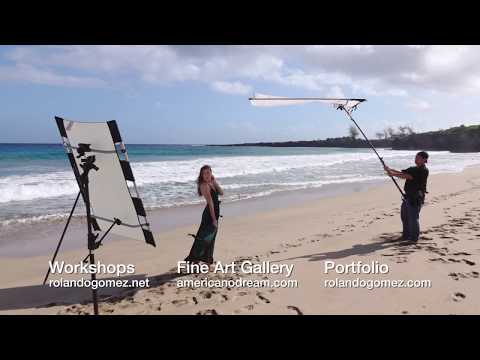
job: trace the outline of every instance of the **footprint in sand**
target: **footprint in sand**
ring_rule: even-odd
[[[297,315],[303,315],[303,313],[299,308],[295,306],[290,305],[286,307],[288,308],[287,309],[295,311]]]
[[[200,294],[204,299],[210,299],[212,296],[212,292],[208,291],[201,291]]]
[[[180,299],[176,300],[173,300],[171,303],[176,306],[182,306],[188,304],[188,300],[184,299]]]
[[[454,280],[458,281],[459,279],[474,278],[479,278],[479,273],[475,271],[473,271],[469,273],[457,273],[453,272],[449,273],[449,276],[453,278]]]
[[[402,254],[409,254],[415,252],[414,250],[401,250],[397,253]]]
[[[289,248],[301,246],[300,244],[290,244],[288,243],[284,245],[285,247]]]
[[[466,295],[460,292],[455,292],[457,293],[454,293],[453,297],[453,301],[457,302],[461,301],[466,298]]]
[[[200,311],[195,314],[197,315],[218,315],[218,312],[214,309],[208,309],[206,310]]]
[[[461,278],[466,278],[467,276],[465,274],[461,273],[456,273],[452,272],[451,274],[450,272],[448,276],[452,277],[453,279],[457,281]]]
[[[268,304],[271,302],[271,301],[260,293],[257,293],[257,297],[264,302]]]

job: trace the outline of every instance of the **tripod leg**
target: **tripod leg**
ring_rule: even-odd
[[[81,193],[80,191],[77,195],[76,199],[69,215],[67,222],[65,226],[58,244],[53,256],[51,262],[52,264],[55,260],[59,250],[64,238],[66,231],[68,227],[74,211],[75,209]],[[45,284],[47,280],[51,270],[51,268],[49,267],[43,282],[43,284]]]
[[[97,290],[92,288],[92,297],[94,310],[94,314],[97,315],[99,314],[98,307],[98,299]],[[89,256],[90,264],[94,264],[95,260],[94,259],[94,254],[91,249],[89,252]],[[95,282],[96,282],[96,276],[95,272],[92,272],[91,277],[92,283]]]

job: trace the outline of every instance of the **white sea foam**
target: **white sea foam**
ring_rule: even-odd
[[[279,187],[279,190],[285,190],[282,188],[290,188],[299,189],[319,187],[326,185],[333,184],[364,182],[383,179],[386,177],[376,176],[363,176],[359,175],[359,176],[355,178],[351,177],[347,177],[341,178],[335,177],[335,179],[314,181],[297,181],[285,183],[277,182],[253,183],[241,184],[243,183],[238,183],[223,185],[224,190],[234,190],[250,188],[265,187]]]
[[[357,151],[353,150],[322,154],[289,155],[273,156],[211,156],[197,159],[166,161],[140,162],[132,164],[137,183],[148,207],[164,207],[196,202],[195,187],[194,182],[200,167],[205,164],[211,165],[217,178],[222,182],[227,193],[234,199],[263,196],[279,191],[323,186],[329,184],[369,181],[385,177],[375,155],[370,151]],[[34,204],[40,207],[47,201],[55,203],[55,199],[61,199],[76,194],[78,190],[72,172],[67,170],[54,172],[0,177],[0,205],[7,206],[14,204]],[[432,174],[444,172],[460,172],[467,166],[480,164],[480,154],[454,154],[444,151],[431,153],[429,167]],[[394,151],[381,149],[380,153],[390,166],[403,168],[411,165],[415,151]]]
[[[218,178],[226,178],[273,173],[278,173],[296,169],[317,168],[324,168],[332,166],[369,161],[377,159],[374,153],[365,153],[353,152],[347,153],[308,155],[262,156],[213,157],[190,160],[174,161],[164,161],[148,162],[133,164],[132,166],[136,175],[138,185],[167,183],[176,182],[181,183],[187,181],[194,181],[201,166],[208,163],[213,169]],[[409,151],[402,151],[393,153],[390,151],[384,155],[384,159],[393,158],[411,157],[415,152]]]
[[[78,189],[71,171],[62,171],[43,174],[36,174],[20,176],[14,176],[0,177],[0,203],[5,203],[13,201],[25,201],[37,199],[57,197],[67,195],[78,192]]]
[[[34,216],[22,218],[16,218],[4,220],[0,222],[0,227],[5,226],[3,227],[21,225],[25,225],[48,221],[50,222],[61,221],[68,217],[68,214],[62,213],[56,214],[50,214],[46,215]]]

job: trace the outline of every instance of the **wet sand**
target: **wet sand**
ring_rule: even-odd
[[[236,201],[222,202],[222,220],[229,218],[255,214],[263,212],[301,204],[305,202],[318,200],[328,197],[348,194],[365,190],[386,182],[371,181],[363,183],[326,185],[320,188],[302,189],[303,190],[277,192],[267,196]],[[66,218],[53,221],[30,224],[16,224],[0,231],[0,257],[22,257],[47,255],[52,254],[57,245],[67,219]],[[185,205],[174,207],[149,210],[148,216],[153,234],[159,234],[167,232],[183,227],[194,227],[199,224],[204,206],[204,202],[200,199],[199,204]],[[70,224],[64,241],[61,248],[62,251],[85,249],[86,243],[86,223],[83,215],[85,211],[83,206],[79,206],[76,210]],[[128,240],[119,236],[114,235],[107,238],[106,242]]]

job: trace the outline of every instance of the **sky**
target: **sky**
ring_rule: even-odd
[[[452,126],[480,124],[480,116],[477,107],[480,90],[480,46],[369,45],[267,46],[186,45],[130,46],[111,45],[53,46],[0,46],[0,142],[56,143],[60,140],[53,116],[80,121],[100,121],[117,120],[125,143],[170,144],[218,144],[265,141],[311,140],[347,135],[350,124],[344,114],[328,106],[316,103],[284,107],[260,108],[251,105],[247,99],[255,93],[283,96],[306,97],[310,96],[367,98],[353,115],[370,138],[387,127],[410,126],[417,132],[444,129]]]

